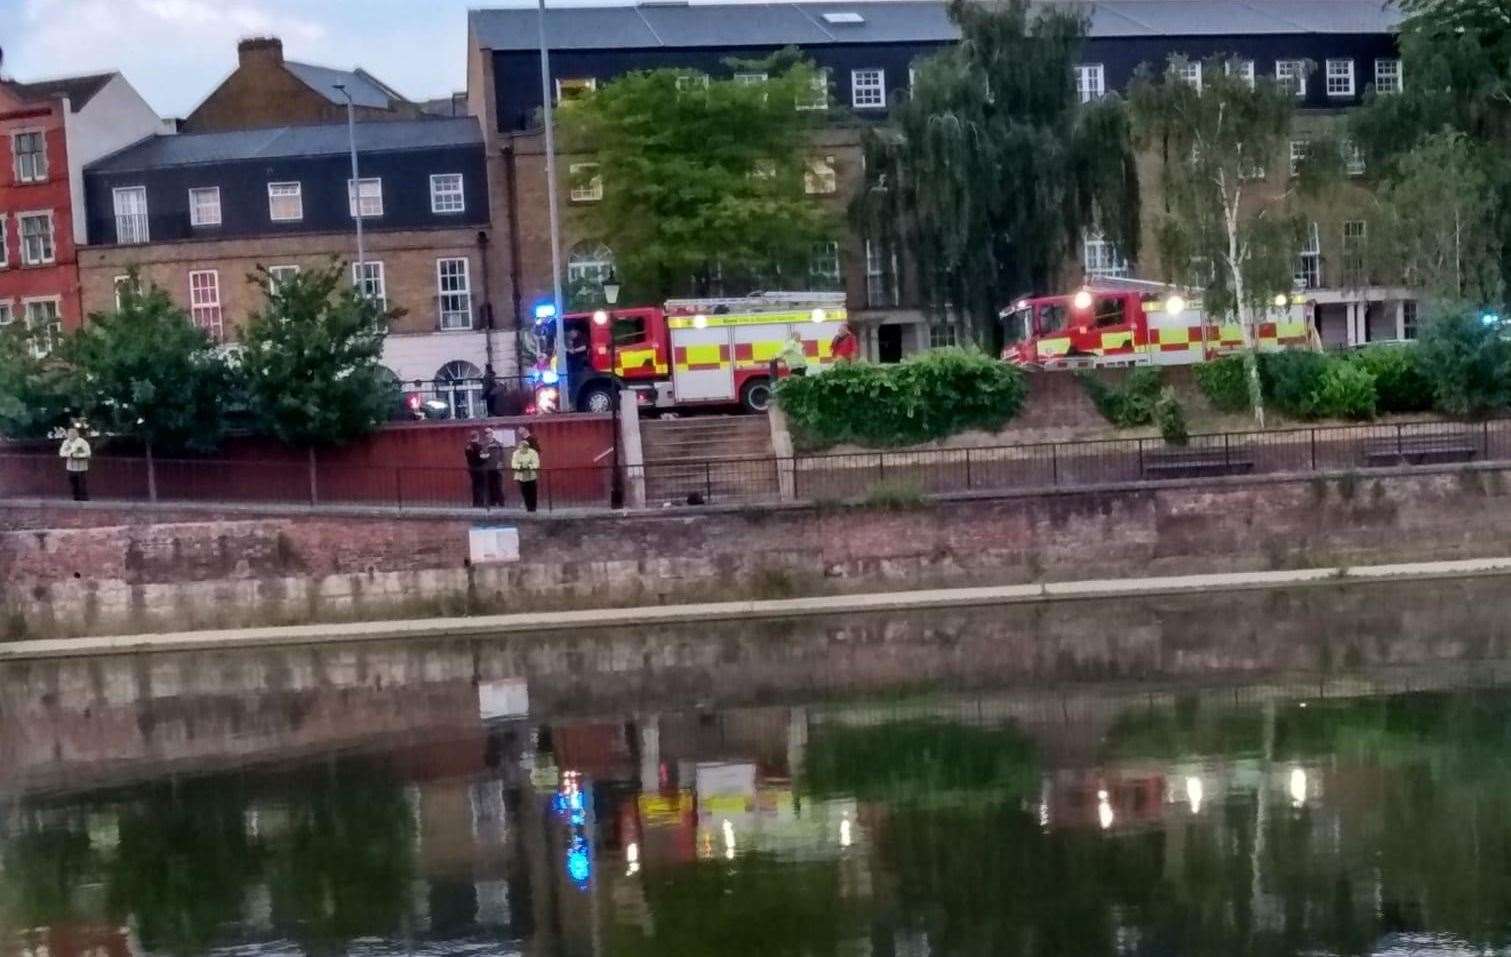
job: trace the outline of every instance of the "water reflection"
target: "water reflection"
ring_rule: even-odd
[[[1076,698],[1019,693],[627,715],[605,720],[536,721],[507,715],[455,733],[210,770],[173,767],[141,783],[11,793],[0,806],[0,955],[489,953],[494,954],[730,955],[1465,954],[1504,952],[1511,930],[1511,693],[1492,690],[1396,694],[1301,702],[1280,693],[1226,691],[1169,697],[1099,693]]]

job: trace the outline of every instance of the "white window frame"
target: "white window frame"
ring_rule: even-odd
[[[960,340],[960,329],[958,323],[952,322],[933,322],[928,324],[929,349],[950,348],[958,347]]]
[[[267,187],[269,203],[269,217],[271,222],[299,222],[303,220],[302,190],[302,181],[280,181],[267,183]],[[277,200],[290,201],[297,206],[297,210],[291,215],[277,215]],[[288,190],[285,192],[274,192],[278,190]]]
[[[20,249],[20,266],[41,266],[56,263],[57,250],[54,213],[51,209],[16,213],[18,242]],[[27,221],[44,217],[48,226],[44,235],[45,243],[45,254],[34,259],[29,253],[25,226]]]
[[[580,173],[599,169],[600,163],[575,163],[569,165],[570,201],[577,203],[588,203],[601,201],[603,197],[603,184],[601,174],[595,173],[589,178],[586,184],[578,184],[576,180]]]
[[[598,285],[614,270],[615,258],[613,250],[605,243],[580,242],[568,250],[567,262],[566,266],[568,281],[573,284],[582,283],[592,283]]]
[[[0,330],[16,321],[17,317],[14,301],[10,299],[0,298]]]
[[[115,223],[116,241],[117,245],[138,245],[150,242],[150,221],[148,196],[144,185],[125,186],[112,189],[112,205]],[[141,202],[140,211],[122,212],[122,198],[127,196],[139,197]]]
[[[1202,91],[1202,63],[1197,60],[1189,60],[1179,66],[1175,78],[1189,85],[1199,93]]]
[[[770,76],[765,72],[738,72],[733,75],[733,79],[737,86],[755,86],[767,84]]]
[[[826,280],[832,278],[836,289],[844,289],[844,278],[839,241],[830,240],[813,243],[810,255],[809,274],[816,280],[820,277]],[[821,271],[817,268],[822,258],[823,266],[828,267],[832,262],[833,270],[832,274],[827,268]]]
[[[555,79],[554,88],[556,103],[560,105],[564,100],[564,92],[569,91],[565,99],[570,99],[583,94],[596,91],[596,77],[564,77]]]
[[[1362,148],[1355,140],[1346,139],[1341,141],[1340,146],[1346,172],[1351,177],[1363,176],[1366,171],[1366,159]]]
[[[361,208],[361,218],[366,219],[378,218],[384,216],[383,182],[381,177],[364,177],[354,182],[351,178],[347,179],[350,216],[354,219],[358,217],[358,209]]]
[[[450,215],[461,214],[466,211],[465,190],[465,178],[463,173],[431,174],[429,179],[430,189],[431,213],[438,215]]]
[[[0,213],[0,269],[5,269],[10,267],[7,234],[7,223],[8,219],[5,214]]]
[[[686,72],[678,75],[675,79],[675,88],[679,94],[708,89],[710,80],[708,74],[695,72]]]
[[[1377,93],[1383,95],[1390,95],[1402,92],[1404,88],[1402,60],[1398,58],[1377,58],[1374,62],[1375,88]],[[1386,84],[1387,77],[1390,81],[1389,87]]]
[[[1299,176],[1299,164],[1305,159],[1310,148],[1310,141],[1303,139],[1291,139],[1289,143],[1289,176],[1294,177]]]
[[[887,252],[881,244],[868,238],[865,242],[867,306],[871,308],[885,308],[896,307],[898,300],[896,258],[895,251],[891,257],[891,269],[889,274]]]
[[[886,93],[885,70],[881,68],[865,68],[851,70],[852,107],[856,109],[886,109]]]
[[[1320,234],[1317,223],[1312,222],[1308,224],[1307,234],[1297,257],[1296,269],[1293,275],[1294,285],[1299,289],[1320,288],[1322,284],[1320,246]]]
[[[118,312],[122,307],[122,291],[131,284],[131,276],[128,274],[115,275],[112,279],[112,285],[115,308]]]
[[[1325,89],[1328,97],[1353,97],[1355,93],[1355,61],[1351,58],[1335,58],[1326,60],[1325,73]]]
[[[1114,243],[1099,231],[1090,231],[1083,236],[1082,247],[1082,260],[1083,270],[1086,277],[1109,278],[1124,278],[1130,275],[1130,266]]]
[[[384,262],[380,260],[368,260],[362,263],[353,263],[351,269],[353,287],[360,293],[378,303],[381,310],[387,311],[386,284],[386,276]]]
[[[222,215],[221,194],[219,186],[190,188],[188,192],[191,227],[199,227],[218,226],[222,225]],[[201,213],[201,205],[196,198],[206,194],[213,194],[213,218],[208,218]]]
[[[817,70],[812,82],[809,98],[805,100],[798,100],[794,106],[799,110],[827,110],[829,105],[830,75],[830,68],[824,67]]]
[[[56,344],[61,333],[62,319],[62,303],[60,295],[23,297],[20,301],[20,314],[18,318],[22,321],[23,327],[30,337],[34,356],[41,358],[51,353]],[[31,311],[33,306],[52,305],[52,314],[46,336],[39,336]]]
[[[269,289],[270,293],[275,292],[279,285],[286,281],[285,276],[297,276],[301,271],[301,266],[297,264],[281,264],[267,267]]]
[[[1228,60],[1225,66],[1225,72],[1230,76],[1236,75],[1240,76],[1251,90],[1255,88],[1256,82],[1256,73],[1255,64],[1252,59],[1239,59]]]
[[[836,164],[836,157],[833,153],[807,156],[804,171],[804,187],[806,195],[819,196],[835,195],[838,191],[838,178]]]
[[[1305,60],[1276,60],[1275,75],[1278,84],[1283,86],[1290,82],[1296,98],[1305,98],[1307,94],[1307,74]]]
[[[1080,103],[1087,103],[1100,98],[1106,94],[1104,63],[1079,64],[1074,67],[1076,89]]]
[[[436,260],[438,328],[444,331],[467,331],[473,329],[472,299],[470,285],[470,260],[466,257],[445,257]],[[454,318],[448,324],[448,316],[455,317],[459,315],[465,316],[465,324],[457,324]],[[447,286],[448,278],[454,281],[459,278],[460,285]],[[459,263],[461,268],[459,273],[454,270],[448,271],[448,267],[455,267]],[[446,308],[448,298],[455,300],[451,309]]]
[[[43,183],[47,181],[50,167],[45,130],[37,128],[16,129],[11,132],[11,145],[13,161],[13,173],[17,184]],[[24,174],[22,168],[22,154],[18,147],[20,137],[36,135],[41,146],[40,152],[34,154],[30,153],[24,155],[38,157],[30,174]]]
[[[219,342],[224,336],[224,310],[221,294],[218,269],[191,270],[188,276],[189,290],[190,316],[195,325]],[[210,277],[210,282],[196,286],[197,277]],[[205,295],[213,292],[213,296]]]

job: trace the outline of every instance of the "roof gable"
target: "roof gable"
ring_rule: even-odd
[[[7,91],[23,102],[35,102],[61,97],[68,97],[71,112],[77,113],[85,107],[91,99],[107,86],[119,74],[111,72],[106,73],[60,78],[29,83],[10,81],[0,81]]]
[[[343,70],[285,60],[282,67],[312,90],[334,104],[345,105],[346,100],[337,86],[342,85],[350,95],[355,106],[374,109],[390,109],[403,98],[362,70]]]

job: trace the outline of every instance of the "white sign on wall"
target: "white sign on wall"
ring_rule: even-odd
[[[529,697],[527,683],[524,678],[505,678],[479,682],[478,686],[480,718],[485,721],[502,718],[524,717],[529,711]]]
[[[470,559],[473,565],[517,562],[520,556],[518,531],[517,527],[493,526],[475,526],[470,529],[469,538]]]

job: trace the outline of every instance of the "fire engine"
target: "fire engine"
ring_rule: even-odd
[[[587,345],[587,356],[575,368],[569,361],[568,378],[577,411],[603,412],[611,410],[616,386],[632,393],[640,406],[663,410],[686,407],[740,404],[748,412],[765,412],[772,394],[772,363],[794,330],[800,334],[811,373],[836,361],[836,342],[848,336],[843,293],[767,292],[745,297],[671,300],[660,306],[600,309],[594,312],[565,315],[565,331]],[[542,341],[551,343],[555,327],[547,323],[537,328]]]
[[[1242,328],[1235,322],[1208,322],[1200,301],[1155,283],[1131,283],[1113,288],[1083,288],[1072,294],[1021,299],[1000,313],[1005,328],[1003,358],[1014,364],[1047,368],[1068,368],[1111,365],[1177,365],[1203,362],[1243,348]],[[1279,296],[1257,328],[1257,346],[1262,350],[1316,346],[1307,306],[1297,296]]]

